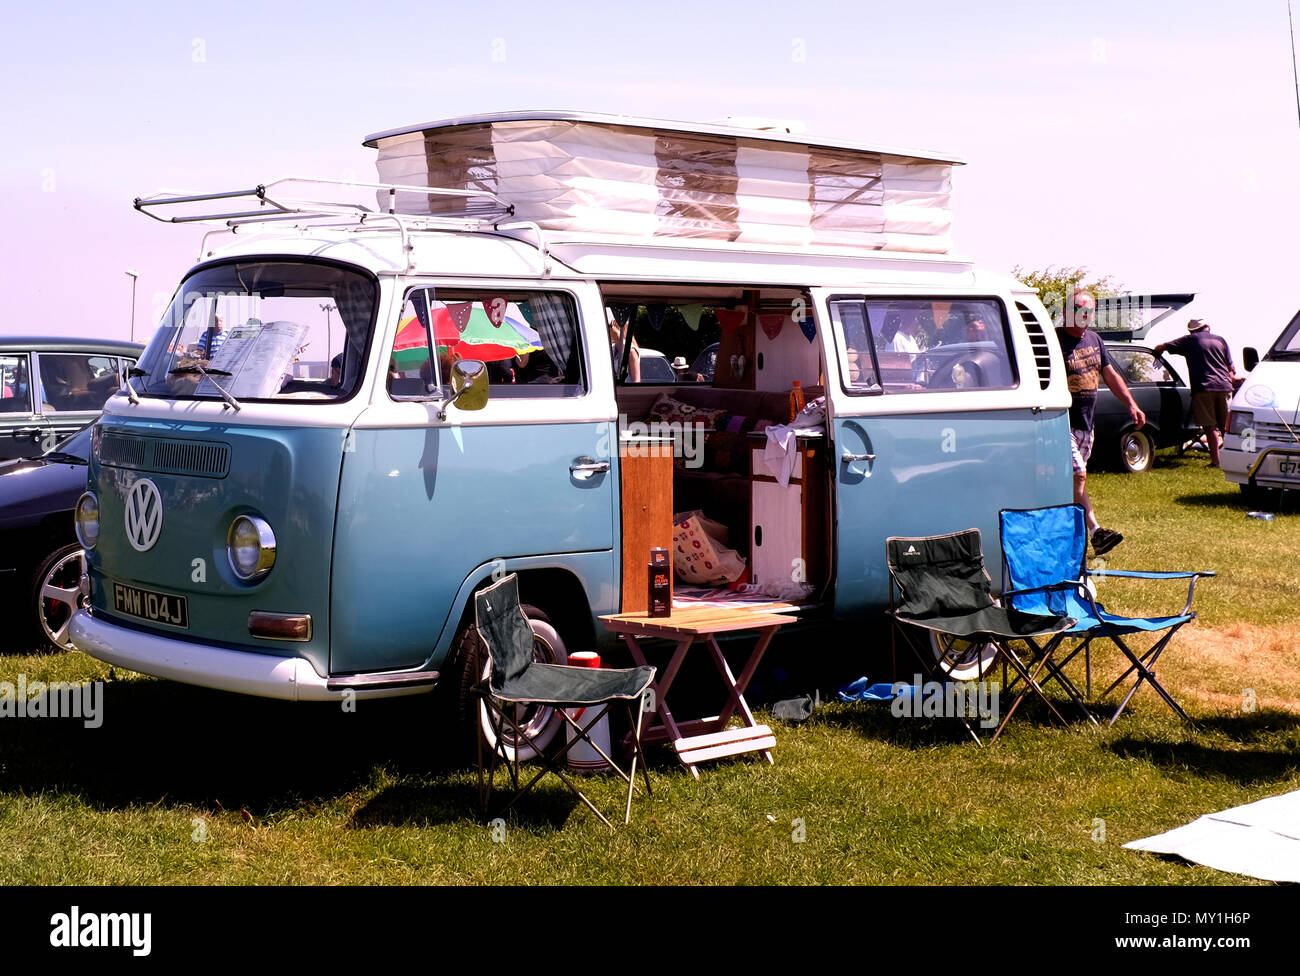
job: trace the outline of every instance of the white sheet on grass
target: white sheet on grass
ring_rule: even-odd
[[[1300,790],[1203,816],[1189,824],[1155,836],[1125,844],[1125,848],[1175,855],[1216,869],[1273,881],[1300,882]]]

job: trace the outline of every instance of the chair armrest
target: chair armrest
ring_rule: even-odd
[[[1215,571],[1190,571],[1156,572],[1124,571],[1105,569],[1101,570],[1086,570],[1087,575],[1092,576],[1105,577],[1109,576],[1144,579],[1190,579],[1187,600],[1180,616],[1184,616],[1189,613],[1194,599],[1194,589],[1198,579],[1217,576]]]
[[[1183,579],[1197,577],[1212,577],[1217,574],[1213,571],[1188,571],[1162,572],[1126,571],[1107,569],[1092,570],[1088,569],[1085,573],[1090,576],[1108,577],[1106,576],[1152,579]]]
[[[1092,609],[1094,617],[1100,619],[1100,609],[1097,605],[1094,595],[1080,579],[1072,581],[1063,581],[1053,584],[1037,587],[1003,591],[1001,595],[1004,599],[1029,593],[1063,591],[1075,588]]]

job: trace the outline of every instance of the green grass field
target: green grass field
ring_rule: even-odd
[[[1052,727],[1041,710],[1018,712],[998,745],[980,749],[951,721],[894,719],[887,706],[826,704],[803,725],[777,725],[776,765],[752,759],[710,764],[696,783],[661,749],[651,752],[654,796],[638,798],[631,825],[611,834],[558,785],[545,787],[509,818],[501,841],[473,817],[474,771],[449,760],[426,699],[359,704],[355,715],[334,708],[251,700],[113,671],[84,655],[0,655],[0,680],[106,680],[103,728],[90,731],[74,720],[0,719],[0,882],[29,884],[798,883],[1238,884],[1248,879],[1121,849],[1122,843],[1183,824],[1205,813],[1300,788],[1300,662],[1289,637],[1299,620],[1300,573],[1289,558],[1300,546],[1300,521],[1293,509],[1270,523],[1248,520],[1238,493],[1199,457],[1162,456],[1147,476],[1098,475],[1090,479],[1101,520],[1127,536],[1108,561],[1116,569],[1214,568],[1220,575],[1198,586],[1199,621],[1183,631],[1162,660],[1161,678],[1198,722],[1186,727],[1146,688],[1113,728]],[[1179,609],[1183,587],[1104,580],[1100,593],[1113,609]],[[593,793],[610,808],[619,804],[617,781],[597,781]],[[809,653],[808,639],[773,647],[773,661]],[[1116,660],[1104,654],[1093,670],[1114,677]]]

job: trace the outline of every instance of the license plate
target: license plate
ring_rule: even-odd
[[[188,628],[188,611],[186,597],[171,595],[113,582],[113,604],[115,612],[132,616],[155,623],[161,623],[180,628]]]
[[[1275,473],[1281,477],[1288,478],[1300,478],[1300,456],[1283,455],[1274,457],[1273,462]]]

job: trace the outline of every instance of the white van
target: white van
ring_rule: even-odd
[[[90,604],[70,627],[76,646],[108,662],[156,676],[264,696],[317,700],[409,694],[464,679],[475,590],[513,571],[547,658],[614,641],[597,617],[645,609],[650,548],[675,546],[677,514],[697,511],[725,530],[741,576],[678,585],[677,606],[720,597],[817,621],[860,621],[889,605],[885,539],[981,528],[990,566],[998,565],[998,510],[1066,504],[1072,497],[1067,381],[1049,317],[1031,289],[950,253],[948,201],[952,159],[684,123],[535,113],[437,122],[371,137],[385,184],[363,184],[381,209],[341,201],[356,185],[320,184],[293,198],[293,180],[232,192],[136,201],[147,213],[216,222],[130,381],[97,426],[88,489],[76,512],[87,559]],[[795,383],[823,412],[798,431],[787,431]],[[639,350],[676,368],[641,373]]]
[[[1298,311],[1261,360],[1254,348],[1244,349],[1244,365],[1250,374],[1235,394],[1230,404],[1229,425],[1221,453],[1221,465],[1228,481],[1239,485],[1243,493],[1259,500],[1264,489],[1300,489],[1300,315]]]

